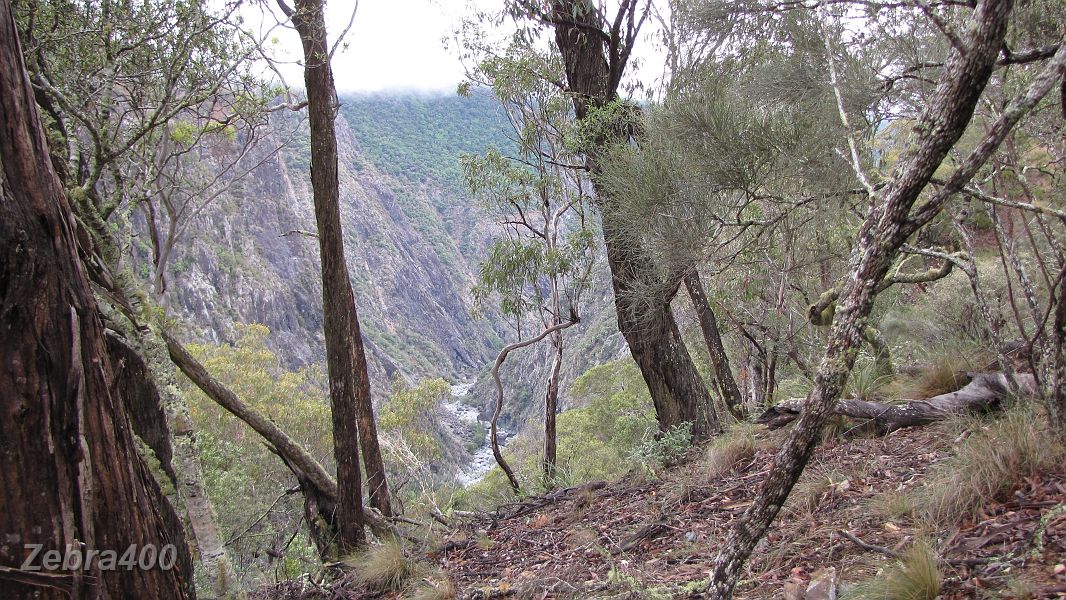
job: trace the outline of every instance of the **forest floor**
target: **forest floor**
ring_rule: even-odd
[[[930,468],[949,457],[960,433],[946,424],[898,431],[883,437],[834,438],[821,445],[779,517],[749,563],[736,598],[831,598],[804,593],[810,581],[832,571],[843,586],[871,576],[895,560],[891,556],[918,540],[929,540],[941,558],[942,598],[1066,598],[1066,576],[1061,565],[1066,558],[1066,464],[1056,471],[1029,480],[950,530],[933,531],[902,511],[891,509],[891,499],[919,487]],[[437,563],[436,581],[445,575],[459,598],[699,598],[721,540],[750,503],[782,436],[781,432],[758,432],[758,450],[726,474],[712,479],[706,474],[706,449],[692,448],[681,462],[654,477],[588,484],[517,502],[460,523],[424,560]],[[397,594],[372,594],[348,586],[334,598],[403,598]],[[451,592],[420,597],[448,598]]]

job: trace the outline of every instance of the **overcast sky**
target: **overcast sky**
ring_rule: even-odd
[[[462,18],[470,14],[477,7],[492,9],[503,4],[503,0],[360,0],[353,25],[344,38],[348,43],[347,49],[338,50],[333,60],[336,85],[341,92],[416,91],[455,93],[457,84],[463,79],[463,68],[457,57],[453,42],[447,51],[441,42],[445,38],[452,38]],[[329,0],[327,4],[327,21],[330,43],[334,42],[348,24],[352,14],[353,0]],[[302,56],[296,32],[289,29],[274,32],[278,54],[294,61]],[[295,87],[302,87],[302,68],[293,62],[281,68],[288,83]],[[646,57],[651,44],[641,41],[642,53]]]
[[[338,50],[332,59],[336,84],[340,92],[410,91],[454,92],[458,83],[463,79],[463,69],[452,44],[449,51],[442,45],[445,37],[452,38],[462,18],[473,10],[471,1],[487,6],[498,4],[501,0],[360,0],[353,24],[345,36],[347,47]],[[302,57],[296,32],[289,29],[272,32],[277,56],[292,62],[280,68],[288,83],[296,87],[302,87],[301,67],[293,62]],[[354,0],[332,0],[327,3],[327,24],[331,45],[350,23]]]

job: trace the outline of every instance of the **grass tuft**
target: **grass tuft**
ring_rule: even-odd
[[[934,600],[939,595],[942,582],[942,577],[936,556],[926,544],[918,543],[906,550],[894,564],[886,568],[881,576],[870,579],[858,584],[845,596],[846,600]]]
[[[457,591],[454,583],[451,579],[445,578],[439,581],[427,581],[426,585],[420,587],[410,596],[410,600],[454,600],[457,596]]]
[[[402,546],[398,542],[388,541],[382,544],[371,547],[362,553],[347,559],[343,562],[355,571],[355,578],[358,583],[376,591],[399,591],[417,573],[417,566],[404,555]]]
[[[949,527],[963,518],[974,517],[987,503],[1002,499],[1027,478],[1054,468],[1061,464],[1064,457],[1063,447],[1045,427],[1043,421],[1031,409],[1015,408],[993,422],[983,425],[959,445],[954,456],[934,467],[926,484],[917,490],[916,503],[920,515],[935,524]]]
[[[708,477],[719,477],[730,472],[742,461],[752,458],[758,449],[753,426],[741,425],[731,429],[717,438],[707,451],[706,465]]]
[[[970,364],[955,356],[940,356],[930,364],[924,367],[915,375],[901,384],[900,396],[909,399],[924,399],[956,391],[968,383],[969,379],[965,376],[965,371],[970,370]]]
[[[915,510],[915,504],[914,499],[911,495],[892,490],[877,495],[870,500],[870,509],[875,513],[887,518],[899,518],[911,516]]]

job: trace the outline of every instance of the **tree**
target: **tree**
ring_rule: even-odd
[[[476,307],[495,297],[501,314],[515,325],[519,339],[531,314],[541,330],[552,330],[548,335],[553,351],[545,388],[542,472],[545,486],[550,487],[555,477],[557,458],[556,423],[561,369],[564,355],[563,330],[576,322],[582,295],[588,287],[595,254],[584,210],[588,183],[582,170],[572,167],[579,159],[566,148],[566,133],[573,128],[571,102],[549,80],[561,77],[561,65],[557,55],[542,55],[519,35],[502,55],[497,55],[486,45],[471,41],[481,61],[468,77],[478,84],[490,86],[505,110],[514,133],[517,156],[508,158],[495,149],[482,156],[466,156],[462,158],[466,183],[471,192],[487,201],[498,217],[506,237],[495,242],[480,267],[480,279],[473,292]],[[493,372],[496,376],[506,354],[501,353]],[[502,463],[505,473],[511,469]]]
[[[339,550],[344,553],[364,544],[361,478],[359,463],[359,447],[361,443],[368,468],[368,481],[371,503],[385,515],[390,515],[387,483],[376,432],[365,352],[346,262],[340,221],[337,141],[334,123],[339,106],[330,63],[332,51],[327,44],[323,2],[319,0],[300,0],[295,3],[295,10],[279,0],[282,11],[291,19],[301,38],[304,56],[304,76],[311,137],[311,174],[321,262],[325,338],[331,400],[338,493]]]
[[[184,542],[183,527],[139,454],[122,397],[109,391],[114,371],[106,349],[103,324],[79,256],[78,228],[60,182],[52,168],[48,148],[23,60],[11,7],[6,0],[0,3],[0,120],[6,133],[0,141],[0,214],[1,281],[5,291],[0,302],[0,327],[6,333],[0,349],[5,367],[0,373],[0,386],[14,394],[5,401],[0,436],[4,441],[3,472],[8,479],[2,493],[2,528],[20,541],[19,547],[5,546],[2,559],[6,566],[0,569],[0,590],[8,597],[122,597],[193,598],[191,560]],[[41,544],[45,550],[117,551],[154,545],[159,550],[173,545],[177,561],[174,569],[103,570],[97,567],[67,573],[18,571],[28,548],[20,544]]]
[[[904,242],[943,211],[945,203],[972,178],[1019,120],[1042,99],[1062,75],[1066,64],[1066,45],[1060,49],[1028,88],[1016,96],[944,183],[936,188],[919,207],[914,205],[969,124],[1002,49],[1012,7],[1010,2],[985,0],[974,7],[963,39],[950,51],[933,94],[915,126],[917,136],[899,160],[892,176],[882,189],[868,188],[872,201],[852,252],[850,275],[841,292],[827,349],[800,417],[785,443],[781,446],[753,502],[732,529],[717,558],[708,589],[711,598],[730,598],[744,562],[777,514],[817,444],[821,432],[853,366],[866,323],[877,294]],[[863,170],[856,152],[852,153],[857,176],[863,180]]]
[[[162,404],[175,456],[176,484],[205,575],[219,597],[232,596],[238,591],[203,482],[196,437],[185,398],[177,392],[164,344],[153,326],[156,314],[142,302],[142,286],[148,287],[155,304],[165,311],[168,261],[176,245],[201,211],[250,170],[249,150],[257,143],[257,128],[265,123],[265,99],[273,94],[251,73],[250,58],[256,47],[241,28],[236,2],[218,6],[172,0],[157,0],[144,5],[49,2],[17,3],[17,19],[37,103],[45,115],[53,163],[71,197],[75,215],[88,236],[84,257],[90,278],[106,292],[102,297],[126,320],[115,323],[136,355],[130,361],[143,360],[153,381],[149,395]],[[151,249],[141,255],[128,240],[146,228]],[[151,282],[138,280],[130,266],[140,263]]]
[[[601,5],[577,0],[554,0],[545,10],[537,3],[522,0],[513,3],[512,10],[516,17],[550,25],[554,30],[554,39],[564,65],[566,90],[572,99],[576,118],[585,128],[583,150],[586,167],[591,175],[602,217],[602,226],[607,258],[611,271],[619,327],[649,387],[661,428],[667,430],[683,423],[691,423],[696,438],[706,438],[720,431],[721,426],[706,386],[696,369],[680,334],[670,304],[682,280],[678,273],[665,279],[648,264],[637,241],[626,236],[622,224],[615,221],[610,210],[612,196],[596,181],[603,168],[604,149],[615,142],[632,138],[634,107],[619,101],[618,91],[638,34],[648,15],[649,8],[636,0],[622,0],[612,18],[608,19]],[[648,290],[659,290],[658,294],[644,294]]]

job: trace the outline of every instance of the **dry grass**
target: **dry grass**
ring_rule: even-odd
[[[394,541],[388,541],[382,544],[371,547],[364,552],[349,558],[343,562],[355,571],[355,578],[358,583],[376,591],[397,591],[403,588],[417,573],[417,565],[405,556],[401,545]]]
[[[892,519],[911,516],[914,512],[915,508],[914,498],[908,494],[890,490],[877,495],[871,499],[869,504],[871,511],[884,517]]]
[[[785,503],[785,509],[792,515],[805,514],[809,515],[814,512],[835,483],[842,481],[845,477],[835,476],[820,470],[812,470],[810,473],[805,473],[793,488]]]
[[[894,564],[886,568],[882,574],[859,584],[844,596],[846,600],[934,600],[939,595],[942,582],[942,577],[936,556],[926,544],[918,543],[906,550]]]
[[[707,477],[720,477],[730,472],[742,461],[751,459],[759,448],[754,433],[754,427],[750,425],[738,425],[716,439],[707,452],[706,463]]]
[[[457,590],[453,581],[447,578],[436,581],[427,581],[425,585],[418,588],[409,598],[409,600],[454,600],[457,596]]]
[[[968,383],[968,379],[965,375],[966,371],[971,370],[972,365],[958,356],[940,356],[935,361],[921,369],[918,374],[904,380],[900,383],[898,391],[900,397],[908,399],[924,399],[955,391],[959,389]]]
[[[933,468],[927,483],[916,491],[915,505],[919,507],[919,514],[934,524],[948,527],[963,518],[975,516],[986,503],[1002,499],[1027,478],[1060,466],[1066,456],[1063,447],[1047,429],[1042,418],[1025,408],[1015,408],[991,423],[973,422],[977,430],[959,445],[954,456]]]

